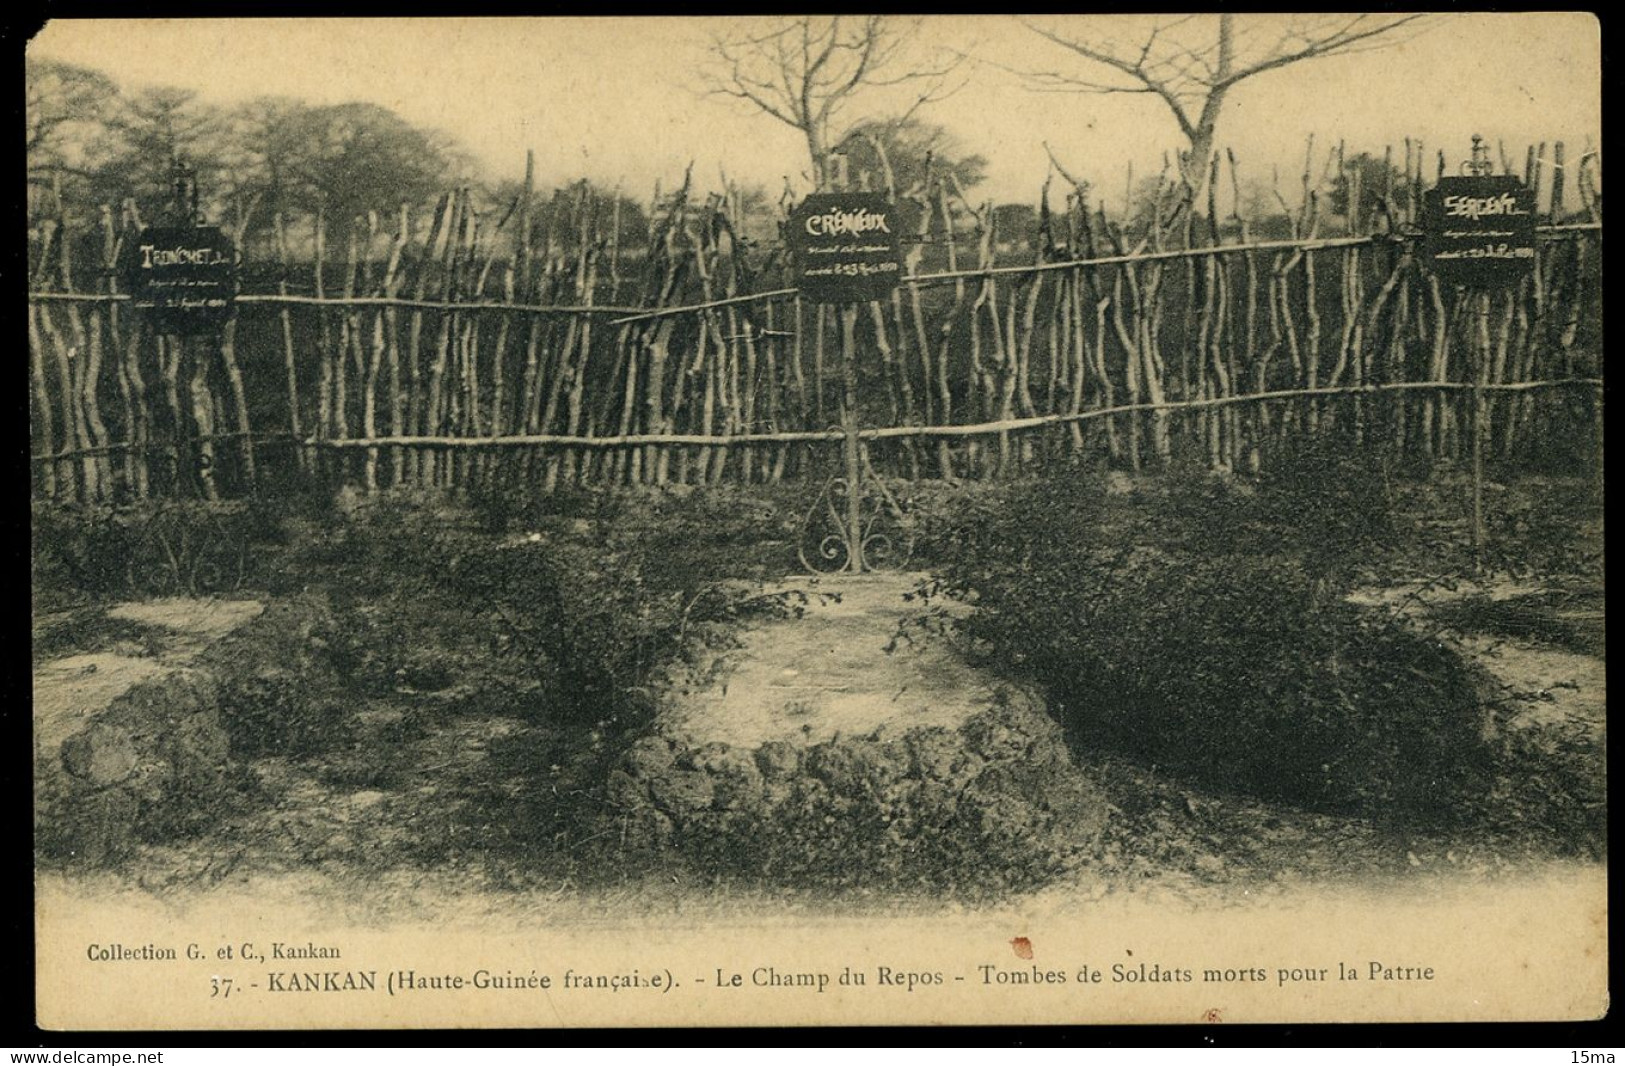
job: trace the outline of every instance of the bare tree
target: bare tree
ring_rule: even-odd
[[[845,138],[833,132],[855,98],[869,91],[912,84],[915,90],[896,121],[906,121],[918,108],[949,96],[948,77],[959,61],[955,56],[933,65],[914,65],[904,56],[919,24],[883,17],[806,16],[756,21],[740,33],[713,35],[709,50],[715,65],[703,74],[707,92],[742,100],[799,132],[805,140],[814,184],[827,185],[830,150]]]
[[[1241,16],[1225,14],[1150,18],[1129,17],[1120,38],[1064,33],[1052,25],[1023,20],[1033,32],[1089,62],[1081,72],[1021,70],[1030,86],[1043,90],[1094,93],[1141,93],[1155,95],[1174,116],[1188,144],[1181,157],[1181,172],[1193,192],[1202,188],[1214,144],[1218,121],[1227,96],[1241,82],[1293,64],[1391,46],[1408,34],[1418,32],[1430,25],[1430,15],[1373,15]]]

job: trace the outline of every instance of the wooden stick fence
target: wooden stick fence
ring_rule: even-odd
[[[1259,218],[1231,157],[1214,159],[1202,205],[1166,174],[1115,218],[1078,182],[1053,209],[1047,181],[1031,233],[1005,234],[992,204],[972,204],[948,175],[890,195],[918,209],[904,280],[892,299],[842,317],[798,299],[778,245],[744,237],[750,219],[737,190],[700,197],[688,182],[662,198],[639,248],[627,248],[620,201],[579,185],[542,202],[527,185],[511,211],[487,210],[467,188],[447,192],[424,221],[404,205],[395,218],[289,220],[279,211],[250,233],[250,211],[238,213],[238,247],[267,246],[280,266],[273,292],[244,292],[238,317],[217,344],[152,335],[109,269],[140,220],[131,203],[99,212],[92,292],[75,287],[75,261],[92,241],[64,215],[42,221],[32,233],[29,328],[34,490],[45,497],[83,500],[239,495],[316,474],[371,490],[400,485],[459,487],[503,464],[535,484],[775,481],[817,471],[842,435],[831,428],[845,386],[836,353],[848,339],[863,354],[856,389],[878,466],[906,477],[1007,477],[1051,456],[1097,451],[1132,469],[1187,451],[1216,468],[1254,468],[1270,441],[1327,432],[1432,460],[1466,460],[1476,446],[1498,460],[1537,458],[1593,438],[1601,402],[1600,200],[1587,170],[1567,186],[1541,146],[1526,153],[1524,172],[1545,212],[1535,269],[1513,289],[1481,300],[1441,284],[1421,262],[1414,237],[1428,166],[1420,145],[1406,144],[1403,165],[1377,169],[1334,148],[1317,183],[1311,145],[1293,206],[1276,190],[1281,212]],[[309,269],[308,292],[289,291],[294,269]]]
[[[823,431],[797,431],[709,436],[687,434],[627,435],[601,437],[533,434],[491,437],[423,436],[380,436],[335,440],[299,439],[290,434],[251,434],[227,432],[192,437],[193,442],[249,441],[338,449],[373,449],[385,447],[490,449],[551,447],[568,448],[636,448],[648,446],[728,447],[777,443],[840,442],[845,435],[838,429]],[[1290,390],[1155,404],[1120,405],[1068,414],[1048,415],[969,425],[917,426],[905,425],[860,429],[857,436],[865,441],[921,437],[971,437],[1019,432],[1140,412],[1170,412],[1319,397],[1345,397],[1409,391],[1438,392],[1469,392],[1479,387],[1472,383],[1411,382],[1390,384]],[[1603,379],[1576,378],[1572,379],[1483,385],[1481,390],[1491,393],[1520,393],[1559,388],[1603,389]],[[44,463],[87,456],[118,454],[135,450],[131,443],[115,443],[93,448],[66,450],[50,455],[30,455],[31,462]]]

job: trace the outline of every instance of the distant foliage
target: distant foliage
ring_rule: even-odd
[[[413,125],[385,107],[363,101],[316,105],[288,98],[258,98],[227,108],[186,89],[164,86],[123,89],[97,70],[30,57],[27,63],[27,144],[31,218],[79,216],[93,220],[104,203],[120,211],[128,201],[148,224],[159,221],[173,209],[173,161],[184,161],[197,181],[201,211],[213,219],[243,228],[250,238],[269,236],[273,211],[308,217],[322,209],[332,234],[363,226],[369,211],[390,219],[400,206],[431,200],[448,182],[468,176],[469,163],[449,135]]]
[[[847,133],[843,145],[853,175],[869,175],[873,184],[883,192],[888,170],[893,189],[900,195],[922,195],[933,180],[952,180],[962,190],[970,190],[984,181],[988,162],[984,156],[966,151],[945,127],[913,117],[888,120],[878,119],[860,123]]]

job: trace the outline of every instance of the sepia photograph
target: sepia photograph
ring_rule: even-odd
[[[1588,13],[1223,14],[1172,15],[50,19],[24,54],[36,1024],[48,1030],[1589,1021],[1608,1012],[1600,23]]]

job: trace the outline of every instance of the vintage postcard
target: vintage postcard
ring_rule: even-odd
[[[37,1023],[47,1030],[1383,1021],[1596,1019],[1607,1012],[1600,26],[1587,14],[1186,15],[1182,16],[51,20],[25,54]]]

